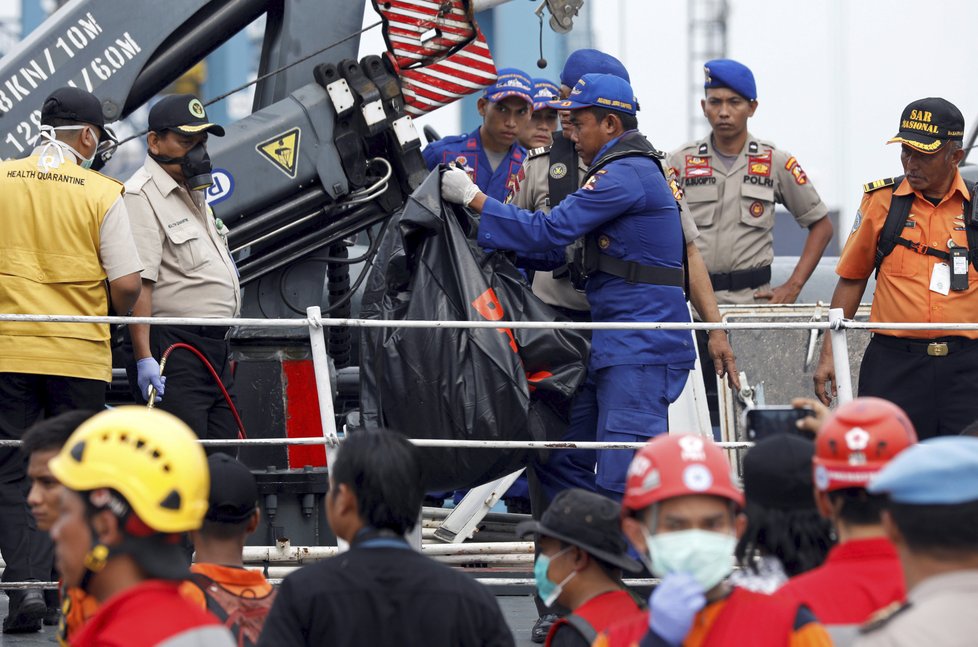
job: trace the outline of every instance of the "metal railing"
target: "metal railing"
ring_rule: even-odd
[[[696,322],[552,322],[373,320],[323,317],[319,306],[307,307],[307,317],[290,319],[90,316],[0,314],[0,322],[73,323],[180,325],[227,327],[241,326],[281,329],[307,328],[309,334],[323,433],[322,437],[207,440],[199,441],[206,446],[272,446],[325,445],[327,454],[327,472],[341,439],[337,431],[324,334],[326,327],[390,328],[537,329],[622,330],[824,330],[830,333],[835,368],[837,396],[840,403],[853,399],[846,332],[850,330],[919,330],[964,331],[978,330],[978,323],[881,323],[846,320],[841,309],[829,310],[829,321],[718,323]],[[411,442],[420,447],[519,449],[595,449],[632,450],[644,446],[644,442],[447,440],[413,438]],[[453,561],[500,561],[499,556],[518,555],[522,559],[512,559],[512,563],[530,563],[531,542],[503,542],[511,545],[493,548],[477,543],[423,546],[422,551],[437,558],[461,558]],[[342,547],[271,547],[245,547],[246,562],[267,564],[289,562],[298,564],[335,555]],[[0,582],[0,590],[47,589],[57,588],[57,582]],[[475,578],[489,586],[532,585],[532,578]],[[753,446],[751,442],[717,442],[718,446],[731,450],[741,450]],[[0,440],[0,446],[19,446],[20,440]],[[636,585],[654,584],[655,580],[625,580]],[[273,585],[281,580],[272,578]]]

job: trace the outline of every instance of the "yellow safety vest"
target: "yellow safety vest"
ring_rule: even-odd
[[[100,228],[106,213],[124,191],[119,182],[69,162],[46,174],[37,168],[38,157],[0,162],[0,313],[18,314],[105,315],[109,312],[106,276],[100,261]],[[0,322],[0,372],[54,375],[111,381],[111,358],[108,326],[103,324]]]

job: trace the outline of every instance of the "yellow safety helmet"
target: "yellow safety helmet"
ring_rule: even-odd
[[[97,414],[84,423],[72,434],[59,454],[49,462],[50,471],[66,487],[81,492],[109,488],[123,496],[141,521],[160,533],[176,533],[199,529],[208,507],[209,473],[206,455],[193,431],[178,418],[164,411],[133,406],[125,406]]]

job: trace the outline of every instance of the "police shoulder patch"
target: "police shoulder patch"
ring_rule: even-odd
[[[859,628],[860,634],[870,633],[884,627],[896,616],[911,607],[911,602],[903,603],[896,601],[877,611],[863,624]]]
[[[549,153],[552,146],[548,145],[546,146],[530,149],[527,153],[527,159],[532,159]]]
[[[864,191],[866,194],[882,188],[893,186],[895,183],[896,177],[889,177],[891,178],[886,178],[867,183],[863,185]]]

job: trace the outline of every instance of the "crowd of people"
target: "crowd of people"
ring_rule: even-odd
[[[587,381],[574,397],[564,439],[646,443],[639,451],[573,449],[530,461],[529,495],[534,518],[516,530],[534,541],[538,617],[530,636],[549,645],[687,646],[966,645],[978,627],[966,609],[978,593],[978,440],[965,428],[978,418],[978,402],[967,391],[978,365],[970,360],[978,332],[876,331],[862,363],[859,398],[828,412],[834,376],[828,340],[815,373],[815,415],[760,441],[734,465],[711,439],[668,428],[668,408],[683,392],[699,346],[720,380],[739,387],[734,352],[720,329],[695,338],[688,330],[598,330],[593,334]],[[111,366],[107,325],[0,323],[0,439],[23,441],[21,449],[0,447],[0,551],[5,559],[4,581],[60,581],[57,595],[33,589],[10,591],[4,633],[34,632],[57,623],[60,643],[75,646],[156,645],[512,645],[515,641],[489,589],[411,548],[405,537],[417,524],[425,495],[422,466],[412,443],[396,432],[363,429],[346,437],[330,469],[325,513],[331,529],[350,549],[291,574],[278,588],[244,565],[242,547],[260,523],[257,484],[248,468],[224,453],[206,454],[197,440],[235,434],[228,328],[130,325],[122,344],[135,400],[160,405],[103,410]],[[826,208],[796,157],[747,131],[758,97],[754,76],[744,64],[725,59],[706,62],[702,105],[711,133],[666,155],[638,131],[639,103],[622,62],[593,49],[571,54],[556,84],[507,67],[477,102],[482,124],[474,132],[430,143],[423,158],[441,173],[442,198],[479,212],[478,244],[514,253],[534,293],[560,316],[579,321],[720,322],[719,304],[795,302],[834,233]],[[150,110],[146,163],[125,185],[92,171],[112,137],[94,94],[63,87],[44,100],[39,145],[27,158],[0,163],[0,284],[6,312],[234,317],[240,309],[240,290],[224,227],[203,202],[210,169],[206,138],[225,134],[193,95],[165,96]],[[965,120],[950,101],[927,97],[905,107],[897,135],[905,176],[870,182],[840,262],[833,304],[852,317],[873,271],[878,275],[871,321],[974,322],[978,226],[971,213],[973,188],[958,173]],[[809,235],[787,282],[772,286],[774,204],[783,203]],[[194,360],[174,360],[164,378],[159,365],[172,344],[191,344],[215,367],[221,386]],[[658,578],[649,597],[624,585],[625,572]],[[59,228],[42,227],[49,213],[60,214]]]
[[[691,646],[966,645],[978,627],[967,610],[978,589],[978,439],[969,433],[918,441],[912,422],[898,406],[877,397],[862,397],[758,442],[743,458],[743,488],[723,449],[706,437],[679,433],[658,435],[631,457],[622,502],[580,487],[561,491],[539,519],[520,523],[515,534],[535,540],[534,581],[543,605],[566,610],[550,626],[543,642],[552,646]],[[406,538],[420,518],[425,483],[417,449],[402,435],[384,430],[360,430],[345,439],[330,470],[325,506],[329,527],[350,548],[333,557],[298,569],[276,589],[257,571],[244,568],[243,547],[260,520],[257,483],[249,468],[224,453],[206,455],[189,426],[165,411],[128,406],[100,412],[69,411],[34,425],[23,438],[33,483],[28,499],[39,529],[51,533],[61,587],[60,644],[91,646],[156,645],[413,645],[504,646],[516,643],[492,592],[474,579],[413,549]],[[622,579],[644,573],[659,578],[647,600]]]

